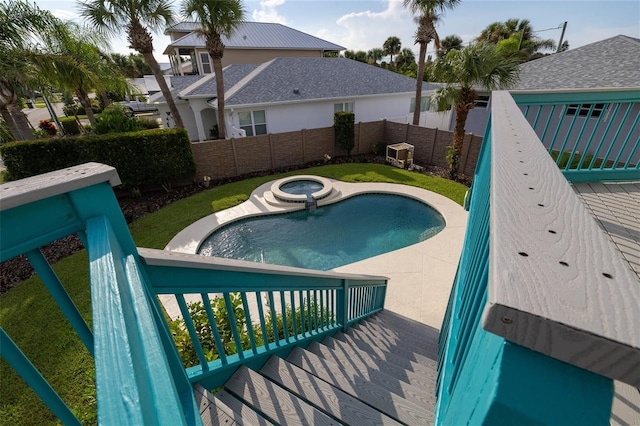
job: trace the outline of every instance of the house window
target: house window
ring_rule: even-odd
[[[338,103],[334,104],[334,113],[337,112],[344,111],[349,112],[353,112],[354,108],[354,103],[352,102],[346,102],[344,103]]]
[[[250,136],[267,134],[266,119],[266,115],[264,110],[257,111],[238,112],[240,128],[246,131],[246,136]]]
[[[428,96],[422,96],[421,99],[420,108],[420,112],[424,112],[428,111],[430,103],[430,100]],[[410,113],[413,113],[415,110],[415,101],[416,101],[415,97],[412,97],[411,100],[410,109]]]
[[[575,116],[577,112],[579,117],[584,117],[597,118],[605,111],[606,107],[604,103],[600,103],[598,104],[571,104],[567,106],[566,112],[566,116]],[[589,112],[591,109],[593,105],[593,111],[592,109],[591,114],[589,117]]]
[[[475,103],[474,109],[475,108],[487,108],[489,104],[490,95],[477,95],[474,101]]]
[[[204,74],[208,74],[212,73],[210,58],[208,53],[201,53],[200,56],[202,65],[203,73]]]

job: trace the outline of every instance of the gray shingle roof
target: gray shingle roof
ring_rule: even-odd
[[[555,54],[521,64],[521,78],[515,90],[541,90],[595,88],[623,88],[640,87],[640,40],[623,35],[619,35],[614,37],[564,52]]]
[[[241,88],[233,93],[226,101],[226,105],[256,104],[338,98],[346,98],[362,96],[414,92],[416,80],[381,68],[344,58],[277,58],[270,63]],[[435,90],[437,86],[424,82],[423,91]],[[294,93],[294,89],[298,89],[298,93]]]
[[[174,98],[177,98],[178,94],[185,89],[202,78],[202,76],[198,75],[189,75],[185,76],[170,76],[170,90]],[[160,91],[149,98],[149,102],[155,102],[164,103],[166,102],[165,98]]]
[[[227,67],[223,70],[223,78],[225,89],[225,91],[228,91],[245,77],[259,66],[259,64],[235,64]],[[215,77],[210,79],[205,81],[200,85],[186,93],[182,93],[182,97],[203,97],[216,96],[217,88]]]
[[[230,38],[222,37],[223,42],[227,48],[244,49],[242,48],[297,50],[314,50],[337,51],[344,50],[344,47],[280,24],[273,23],[245,22],[236,30]],[[199,34],[191,33],[173,42],[165,49],[165,53],[176,47],[205,47],[205,41]],[[189,28],[186,22],[180,29]]]

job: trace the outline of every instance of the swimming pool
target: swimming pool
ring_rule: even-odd
[[[390,194],[362,194],[311,211],[305,210],[281,214],[249,218],[230,223],[218,229],[201,243],[198,254],[260,262],[263,255],[265,263],[322,270],[327,270],[418,243],[434,236],[444,228],[445,222],[442,216],[431,207],[412,198]]]

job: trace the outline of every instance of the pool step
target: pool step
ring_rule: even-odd
[[[388,425],[432,423],[435,404],[436,353],[432,349],[437,345],[438,331],[395,314],[391,315],[382,312],[350,329],[346,334],[340,333],[324,339],[322,343],[312,342],[305,348],[295,347],[285,359],[273,356],[257,371],[241,366],[217,394],[213,395],[201,388],[197,389],[201,396],[199,401],[205,424],[258,424],[262,425],[275,424],[300,425],[304,424],[347,425],[381,424]]]

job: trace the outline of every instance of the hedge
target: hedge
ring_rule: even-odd
[[[92,161],[106,164],[115,167],[124,186],[131,187],[146,184],[161,184],[184,178],[193,178],[196,170],[188,134],[185,129],[160,129],[116,134],[94,135],[72,138],[59,138],[30,141],[13,142],[0,147],[0,153],[7,169],[6,180],[15,180]]]
[[[66,134],[71,135],[77,135],[81,134],[79,125],[75,117],[69,117],[67,118],[59,118],[59,120]]]

